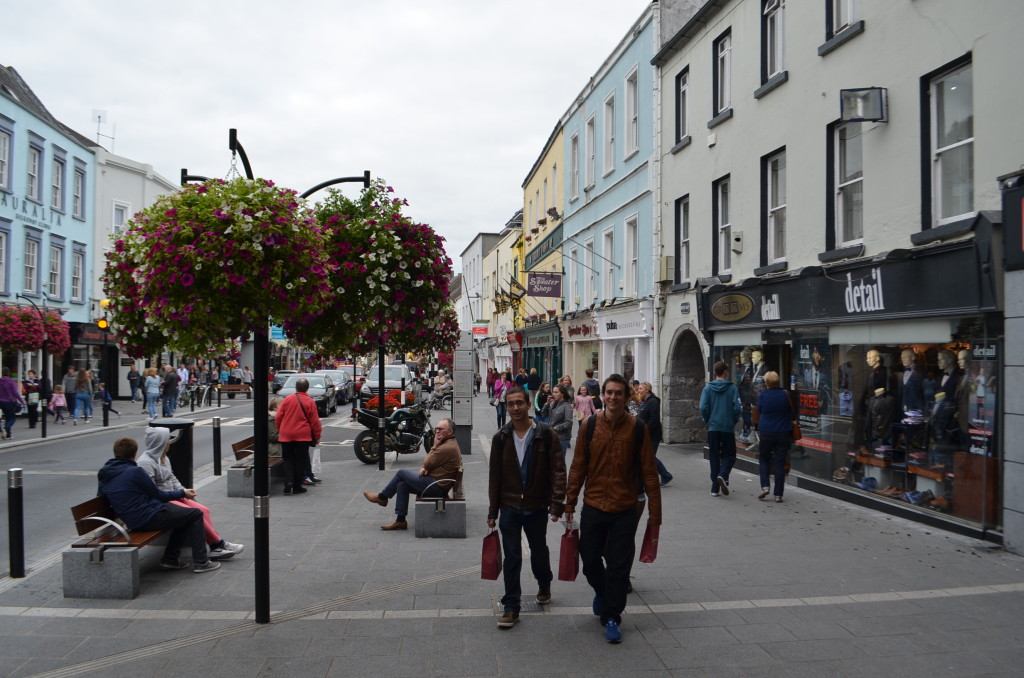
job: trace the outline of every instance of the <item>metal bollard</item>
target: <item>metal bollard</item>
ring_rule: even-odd
[[[193,414],[195,410],[195,406],[196,396],[198,392],[199,392],[197,387],[196,391],[191,394],[190,399],[190,410]]]
[[[222,475],[221,464],[221,418],[216,416],[212,418],[213,434],[213,455],[214,475],[218,476]]]
[[[9,545],[10,577],[15,578],[23,578],[25,574],[24,553],[24,526],[22,476],[22,469],[18,468],[8,469],[8,503],[9,525]]]
[[[102,405],[102,427],[109,427],[109,413],[110,407],[108,403],[104,402]]]
[[[222,405],[221,400],[221,390],[219,386],[217,388],[217,406],[219,409]]]

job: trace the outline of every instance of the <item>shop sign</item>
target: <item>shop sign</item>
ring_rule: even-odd
[[[13,220],[23,222],[30,226],[40,228],[48,228],[53,225],[58,228],[62,226],[60,214],[32,201],[2,192],[0,192],[0,207],[9,209],[0,210],[0,213],[10,214]]]
[[[750,315],[754,308],[754,299],[744,294],[735,293],[722,296],[715,300],[711,307],[711,313],[713,317],[725,323],[729,323],[741,321]]]
[[[565,333],[567,340],[593,340],[597,339],[597,330],[593,319],[589,318],[581,322],[567,324]]]
[[[562,297],[562,278],[561,274],[547,273],[529,273],[527,285],[529,295],[537,297]]]
[[[611,319],[603,322],[602,338],[643,336],[645,332],[645,324],[642,318],[637,314],[631,314],[631,317],[623,319]]]
[[[525,348],[533,348],[554,346],[556,343],[556,332],[552,331],[548,331],[540,334],[524,334]]]
[[[473,321],[472,333],[474,337],[489,337],[489,321]]]

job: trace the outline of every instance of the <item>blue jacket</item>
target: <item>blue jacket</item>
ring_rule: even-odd
[[[141,529],[157,514],[165,502],[181,499],[185,496],[184,490],[165,491],[158,489],[154,482],[144,470],[138,467],[134,461],[128,459],[114,458],[107,461],[98,473],[99,493],[106,496],[113,509],[131,530]]]
[[[757,406],[759,415],[758,431],[766,433],[787,433],[792,431],[792,423],[795,418],[790,400],[786,391],[780,387],[763,390],[759,395]]]
[[[710,432],[719,432],[732,433],[741,413],[741,406],[739,398],[739,392],[735,384],[730,381],[717,379],[707,384],[701,393],[700,408],[700,413]]]

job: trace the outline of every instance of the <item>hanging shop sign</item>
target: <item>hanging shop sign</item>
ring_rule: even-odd
[[[546,273],[529,273],[527,286],[529,295],[537,297],[562,297],[562,278],[561,274]]]

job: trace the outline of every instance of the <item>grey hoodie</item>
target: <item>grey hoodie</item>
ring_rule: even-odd
[[[144,450],[136,457],[136,464],[150,476],[159,489],[170,491],[185,489],[174,475],[166,458],[160,461],[170,436],[169,430],[164,428],[147,427],[145,431],[145,443]]]

